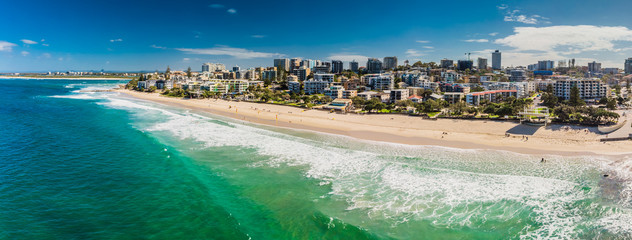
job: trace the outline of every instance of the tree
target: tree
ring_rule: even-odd
[[[558,99],[554,94],[547,92],[545,93],[543,93],[541,97],[542,103],[543,105],[548,107],[550,108],[554,108],[558,103]]]
[[[386,106],[384,103],[383,104],[379,98],[373,98],[367,102],[364,109],[370,112],[373,110],[380,111],[386,108]]]
[[[576,107],[585,105],[585,102],[580,98],[580,94],[579,89],[577,86],[578,85],[573,85],[571,89],[569,103],[572,106]]]
[[[139,78],[136,80],[131,80],[125,85],[125,89],[129,89],[138,90],[138,82],[143,80],[144,79],[142,73]]]
[[[621,87],[618,83],[615,87],[615,92],[618,97],[621,93]]]
[[[548,84],[546,87],[546,92],[548,93],[553,94],[554,90],[553,86],[552,84]]]
[[[463,115],[466,110],[467,106],[465,102],[457,102],[454,104],[450,105],[449,110],[450,108],[450,114],[455,115]]]
[[[607,109],[612,110],[616,110],[617,100],[613,98],[609,98],[607,101],[606,105]]]
[[[472,88],[471,88],[470,92],[481,92],[486,90],[482,87],[480,86],[476,86]]]
[[[188,67],[187,71],[186,74],[187,72],[187,77],[190,78],[192,77],[192,74],[191,67]]]
[[[364,98],[357,96],[353,97],[352,96],[352,101],[355,108],[362,108],[365,104],[366,100]]]
[[[332,101],[331,97],[327,96],[325,96],[323,97],[318,100],[322,103],[328,103]]]
[[[158,89],[157,88],[156,86],[150,86],[148,90],[148,91],[153,93],[154,92]]]

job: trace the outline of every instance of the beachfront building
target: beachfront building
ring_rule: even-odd
[[[301,90],[301,84],[296,76],[291,75],[289,76],[288,77],[288,88],[291,93],[299,94]]]
[[[559,98],[565,100],[569,100],[572,87],[576,85],[579,90],[579,94],[581,99],[586,100],[593,100],[595,101],[608,96],[609,89],[607,85],[602,83],[600,79],[561,79],[555,81],[554,88],[554,94]]]
[[[351,99],[334,99],[332,102],[324,106],[323,105],[323,109],[329,109],[337,111],[340,111],[344,113],[347,112],[352,109],[353,106],[352,101]]]
[[[330,87],[325,89],[323,93],[324,93],[325,96],[329,96],[332,99],[343,98],[343,94],[344,88],[341,86],[330,86]]]
[[[454,103],[461,102],[463,98],[464,99],[465,94],[461,92],[446,92],[445,94],[444,92],[443,98],[445,101],[451,104],[456,104]]]
[[[146,80],[142,81],[138,81],[137,86],[137,88],[142,89],[148,89],[152,86],[156,86],[156,84],[157,80]]]
[[[329,82],[325,81],[317,81],[313,80],[311,81],[306,81],[302,84],[304,85],[304,90],[305,94],[309,95],[316,94],[323,94],[325,90],[325,89],[329,87]]]
[[[473,105],[479,105],[482,101],[486,100],[490,102],[495,103],[499,102],[512,96],[517,97],[517,90],[494,90],[492,91],[476,92],[467,94],[465,97],[466,103]]]
[[[393,103],[401,100],[405,100],[408,98],[409,94],[409,90],[407,89],[398,89],[396,90],[392,90],[391,89],[389,99],[390,97],[390,102]]]
[[[344,90],[342,93],[342,98],[346,99],[350,99],[358,95],[358,94],[357,90]]]
[[[203,90],[207,90],[213,92],[218,92],[224,94],[240,94],[246,91],[248,87],[252,85],[255,86],[261,81],[234,80],[232,79],[215,79],[211,80],[202,82],[204,83],[195,82],[191,82],[183,85],[183,89]]]
[[[379,97],[378,94],[379,94],[378,92],[366,91],[364,92],[358,93],[357,96],[362,98],[366,100],[370,100],[370,99],[375,97]]]
[[[527,81],[523,82],[484,82],[483,87],[488,90],[517,90],[517,98],[524,98],[535,92],[536,92],[537,86],[536,82],[532,81]],[[546,90],[546,86],[544,86],[544,90]]]
[[[315,81],[325,81],[330,82],[328,83],[334,82],[335,76],[334,74],[324,73],[315,73],[313,76]]]

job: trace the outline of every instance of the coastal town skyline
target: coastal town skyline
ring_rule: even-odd
[[[17,21],[21,24],[6,24],[0,27],[0,72],[88,70],[125,71],[145,71],[162,70],[167,66],[177,70],[183,70],[190,66],[196,70],[204,62],[223,62],[227,67],[238,66],[245,68],[271,65],[272,58],[288,58],[319,59],[324,61],[341,60],[347,69],[349,61],[356,60],[362,66],[372,57],[398,56],[400,62],[406,60],[438,63],[444,58],[455,60],[467,59],[466,52],[474,59],[481,57],[491,60],[491,54],[496,48],[503,52],[503,67],[527,66],[542,60],[558,61],[576,59],[579,66],[596,60],[606,67],[623,68],[624,60],[632,56],[632,31],[625,13],[615,10],[631,6],[630,2],[618,1],[598,5],[579,2],[561,1],[544,5],[535,1],[508,1],[489,3],[477,3],[461,1],[446,14],[446,7],[439,3],[397,2],[377,8],[367,2],[356,2],[311,4],[283,2],[264,3],[242,2],[217,2],[195,1],[174,5],[159,2],[148,5],[138,3],[125,5],[125,11],[117,11],[118,4],[90,3],[61,4],[36,1],[36,3],[9,3],[7,14],[0,17],[3,22]],[[27,17],[19,15],[27,11],[33,13]]]

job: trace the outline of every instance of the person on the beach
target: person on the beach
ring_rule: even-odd
[[[541,163],[545,163],[546,161],[543,157],[541,160]]]

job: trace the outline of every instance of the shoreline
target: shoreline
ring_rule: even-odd
[[[310,131],[345,136],[357,139],[381,142],[411,145],[425,145],[464,149],[500,150],[533,155],[593,156],[598,155],[619,156],[632,154],[632,146],[628,141],[603,143],[599,141],[600,135],[594,133],[595,129],[584,127],[569,126],[570,130],[563,127],[567,125],[553,125],[546,128],[533,127],[510,122],[456,120],[450,119],[427,120],[403,115],[377,114],[364,115],[331,113],[319,110],[310,110],[281,105],[246,102],[236,102],[212,99],[184,99],[161,96],[157,93],[146,93],[116,88],[114,91],[135,98],[172,106],[200,111],[243,121],[270,126]],[[516,132],[525,134],[512,133],[510,137],[504,136],[508,132]]]

